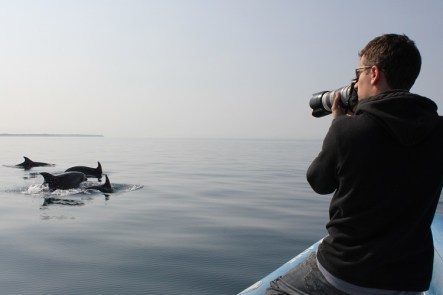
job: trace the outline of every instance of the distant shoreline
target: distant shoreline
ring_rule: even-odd
[[[16,134],[0,133],[0,137],[104,137],[103,135],[87,134]]]

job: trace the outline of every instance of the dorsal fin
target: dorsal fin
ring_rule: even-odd
[[[97,170],[98,170],[101,175],[102,173],[102,167],[99,161],[98,163]]]
[[[104,185],[103,186],[107,188],[112,188],[111,185],[110,181],[107,175],[105,175],[106,180]]]
[[[40,174],[43,176],[44,180],[44,184],[47,183],[52,182],[50,181],[54,179],[54,175],[51,174],[46,172],[41,172]]]
[[[29,158],[24,156],[24,161],[25,159],[24,163],[33,163],[33,161],[29,159]]]
[[[104,184],[100,186],[99,190],[105,193],[112,193],[114,191],[112,187],[109,179],[107,175],[105,175],[106,180]]]

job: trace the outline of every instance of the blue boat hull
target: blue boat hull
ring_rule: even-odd
[[[433,275],[430,288],[425,294],[428,295],[443,295],[443,215],[436,215],[432,225],[432,229],[434,241],[434,264]],[[239,295],[263,295],[271,282],[278,277],[283,275],[305,260],[311,253],[317,250],[318,246],[321,242],[320,240],[298,255],[262,279],[238,294]]]

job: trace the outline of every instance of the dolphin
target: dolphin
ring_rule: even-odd
[[[96,178],[100,181],[102,176],[102,167],[99,161],[98,164],[97,168],[94,168],[82,166],[78,166],[72,167],[66,170],[65,172],[71,172],[73,171],[80,172],[84,173],[87,177],[91,177]]]
[[[84,173],[78,172],[68,172],[56,175],[51,174],[46,172],[41,173],[44,179],[44,184],[48,184],[50,190],[63,189],[67,189],[78,188],[81,182],[86,181],[87,179]]]
[[[46,163],[40,162],[35,162],[31,160],[27,157],[24,157],[24,162],[16,165],[15,167],[24,168],[25,170],[29,170],[34,167],[41,167],[56,166],[53,164]]]
[[[104,193],[113,193],[114,191],[112,187],[109,179],[107,175],[105,175],[106,180],[104,184],[95,186],[88,187],[85,189],[93,189],[98,190]]]

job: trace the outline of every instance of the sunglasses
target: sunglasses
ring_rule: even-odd
[[[355,69],[356,79],[356,81],[358,81],[360,76],[363,71],[367,69],[372,68],[372,66],[362,66],[364,67],[359,67]]]

